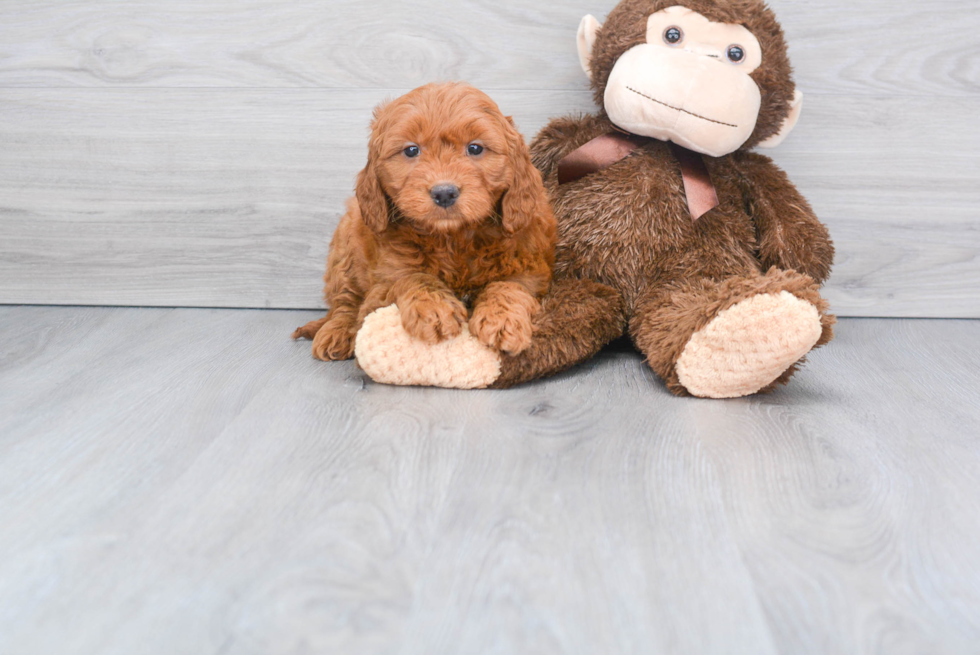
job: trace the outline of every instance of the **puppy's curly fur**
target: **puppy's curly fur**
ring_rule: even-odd
[[[458,335],[468,320],[470,330],[482,343],[514,355],[531,345],[532,317],[539,309],[539,300],[551,283],[557,227],[539,172],[533,166],[523,137],[489,97],[469,85],[454,83],[426,85],[375,109],[366,168],[358,176],[355,196],[350,201],[331,242],[325,278],[325,298],[330,309],[326,316],[297,329],[292,337],[313,339],[313,356],[323,360],[349,359],[353,354],[355,337],[367,314],[396,302],[406,330],[415,338],[431,344]],[[433,188],[446,185],[458,188],[456,202],[447,208],[436,203]]]

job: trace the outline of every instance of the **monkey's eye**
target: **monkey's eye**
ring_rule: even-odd
[[[467,153],[472,156],[478,156],[484,152],[484,147],[477,143],[472,143],[467,146]]]
[[[734,63],[739,63],[743,61],[745,57],[745,53],[742,47],[738,45],[732,45],[728,47],[726,54],[729,60]]]
[[[420,155],[420,150],[419,146],[415,145],[411,145],[406,147],[403,151],[404,155],[409,158],[414,158]]]
[[[677,45],[683,40],[683,32],[678,26],[671,26],[664,31],[663,38],[666,43],[670,45]]]

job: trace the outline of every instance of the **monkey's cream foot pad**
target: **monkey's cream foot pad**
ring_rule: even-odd
[[[500,356],[498,352],[482,344],[463,326],[461,335],[432,346],[413,338],[404,329],[397,305],[389,305],[368,315],[357,335],[355,345],[355,358],[362,369],[376,382],[397,385],[431,386],[462,389],[486,388],[500,376]]]
[[[785,291],[778,294],[760,294],[744,300],[721,312],[706,326],[692,336],[675,365],[679,380],[692,395],[710,398],[733,398],[752,394],[767,386],[812,349],[821,336],[820,316],[816,306]]]

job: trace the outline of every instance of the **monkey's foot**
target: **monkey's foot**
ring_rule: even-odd
[[[822,330],[820,311],[814,305],[786,291],[775,294],[760,294],[741,301],[720,313],[691,337],[677,361],[676,366],[679,381],[692,395],[709,398],[732,398],[753,394],[767,387],[810,351],[820,339]]]
[[[460,335],[432,345],[413,339],[403,327],[397,305],[390,305],[368,315],[356,337],[354,354],[359,365],[374,381],[387,384],[400,385],[431,386],[462,389],[485,388],[494,382],[500,375],[501,358],[499,352],[480,343],[464,323]]]

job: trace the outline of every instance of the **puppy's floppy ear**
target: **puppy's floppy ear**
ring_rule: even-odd
[[[380,233],[386,229],[388,222],[388,211],[387,202],[376,171],[376,158],[373,152],[370,152],[366,167],[358,174],[355,193],[358,205],[363,222],[374,231]]]
[[[387,200],[378,176],[377,167],[379,159],[379,135],[382,129],[381,123],[381,115],[387,103],[383,103],[374,109],[374,119],[371,126],[372,130],[368,148],[368,160],[364,169],[358,174],[355,192],[356,197],[363,222],[374,231],[379,233],[385,230],[388,224],[388,207]]]
[[[539,211],[539,202],[547,206],[548,201],[540,173],[532,164],[530,153],[522,135],[518,132],[511,117],[506,117],[505,131],[507,135],[511,173],[510,185],[502,200],[502,220],[505,230],[514,233],[530,225]]]

